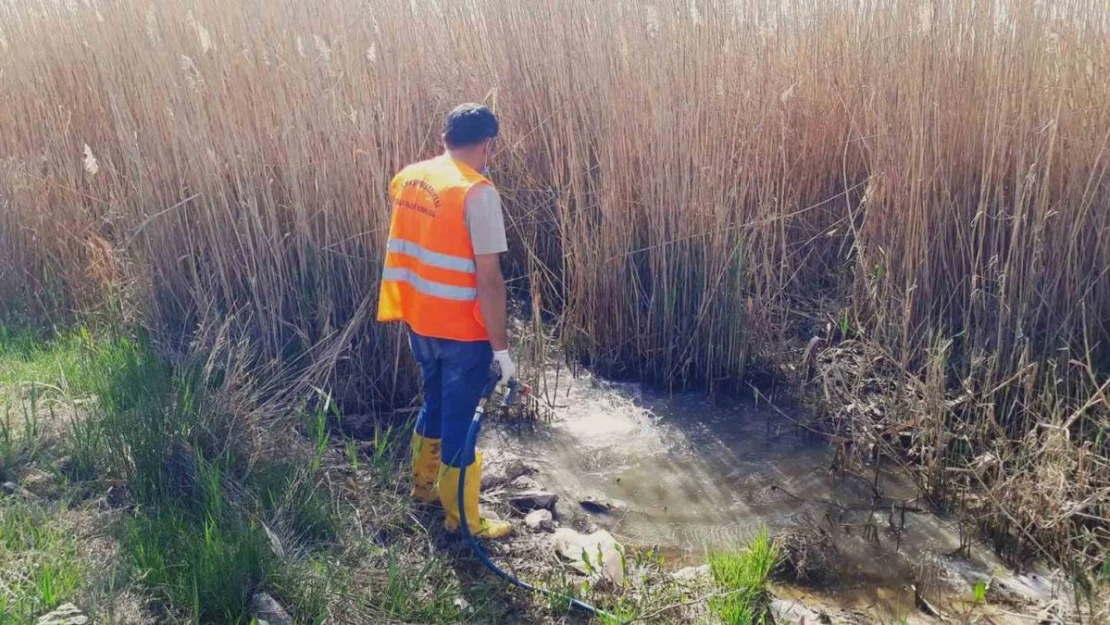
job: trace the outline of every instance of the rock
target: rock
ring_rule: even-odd
[[[576,502],[559,500],[552,509],[555,519],[559,525],[572,527],[580,533],[587,534],[591,534],[599,529],[598,525],[586,514]]]
[[[506,465],[502,472],[506,480],[511,481],[521,477],[534,475],[539,472],[537,468],[520,460],[510,460]]]
[[[589,497],[579,501],[579,504],[583,510],[592,514],[602,515],[606,515],[611,513],[619,508],[615,503],[604,498],[600,497]]]
[[[520,478],[534,475],[539,472],[537,468],[519,459],[511,459],[503,461],[491,460],[488,456],[483,460],[486,465],[486,470],[482,482],[482,490],[488,490],[509,484]]]
[[[1065,576],[1055,574],[1041,575],[1031,572],[1027,574],[1019,574],[1006,570],[992,571],[978,568],[972,563],[962,559],[953,559],[948,562],[954,576],[967,584],[965,592],[973,592],[975,584],[982,583],[987,586],[987,601],[1015,607],[1033,605],[1047,605],[1067,596],[1068,583]]]
[[[557,501],[555,506],[552,509],[555,519],[561,522],[568,522],[581,512],[572,504],[566,501]]]
[[[588,535],[582,534],[568,528],[556,529],[553,540],[557,553],[568,560],[573,567],[592,578],[606,580],[618,586],[622,585],[624,580],[623,555],[623,548],[610,533],[604,530],[599,530]]]
[[[131,508],[134,502],[129,489],[126,485],[115,485],[108,488],[105,497],[106,506],[111,509]]]
[[[833,622],[828,613],[816,611],[797,601],[774,598],[771,603],[771,613],[776,623],[804,623],[813,625],[822,624],[828,624]]]
[[[542,490],[540,484],[530,477],[525,476],[521,476],[512,480],[508,485],[512,488],[521,491],[537,491]]]
[[[250,605],[250,611],[251,615],[256,621],[258,625],[292,625],[292,619],[280,603],[266,592],[259,592],[252,597]]]
[[[38,469],[32,469],[25,475],[21,481],[21,486],[29,492],[41,497],[53,497],[58,495],[59,489],[58,481],[54,475]]]
[[[539,509],[543,509],[552,510],[558,500],[558,496],[551,492],[539,490],[530,490],[510,495],[507,501],[512,507],[521,512],[528,512]]]
[[[4,494],[13,495],[18,495],[27,499],[36,499],[37,497],[31,492],[19,485],[12,482],[5,482],[0,485],[0,489]]]
[[[69,602],[60,606],[52,612],[42,616],[36,621],[36,625],[84,625],[89,623],[89,619],[74,605]]]
[[[531,530],[535,532],[544,531],[548,532],[553,531],[554,527],[553,515],[551,511],[546,509],[539,509],[533,511],[526,516],[524,520],[526,526]]]
[[[588,518],[583,516],[577,516],[572,519],[570,524],[573,529],[583,534],[591,534],[599,530],[599,526],[594,522]]]
[[[697,583],[708,579],[711,575],[710,566],[706,565],[686,567],[677,571],[672,574],[673,579],[679,582],[687,584]]]
[[[1026,574],[1005,573],[996,577],[992,586],[996,586],[1000,592],[1004,592],[1018,598],[1018,602],[1023,602],[1042,605],[1051,603],[1062,597],[1067,597],[1068,582],[1063,578],[1055,579],[1039,575],[1034,573]]]

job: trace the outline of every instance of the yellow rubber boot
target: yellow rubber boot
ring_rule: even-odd
[[[470,531],[473,536],[483,539],[499,539],[512,535],[512,525],[507,522],[482,518],[479,506],[479,495],[482,476],[481,465],[481,455],[477,453],[475,462],[466,468],[464,491],[465,510]],[[461,517],[458,505],[458,493],[460,469],[441,464],[440,468],[439,491],[440,500],[446,512],[445,526],[449,532],[454,533],[459,531],[461,524]]]
[[[428,438],[418,434],[414,431],[412,438],[412,466],[414,486],[411,494],[413,498],[426,503],[439,503],[439,498],[436,487],[436,482],[441,459],[441,440]]]

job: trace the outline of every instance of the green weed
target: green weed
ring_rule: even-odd
[[[330,396],[321,391],[320,394],[323,400],[322,404],[318,404],[312,413],[308,426],[308,434],[313,447],[312,470],[317,471],[320,467],[324,455],[329,447],[328,418],[329,411],[337,411],[335,405]]]
[[[90,340],[87,331],[78,331],[61,335],[42,336],[28,331],[20,331],[0,326],[0,388],[0,402],[13,399],[18,387],[24,383],[36,383],[50,386],[62,392],[70,392],[75,380],[83,344]]]
[[[37,567],[32,578],[39,604],[46,609],[52,609],[62,602],[63,598],[76,590],[78,583],[78,574],[75,568],[55,561],[45,561]]]
[[[120,544],[130,561],[134,578],[141,580],[172,608],[199,623],[246,623],[250,593],[276,576],[278,564],[260,519],[273,519],[300,542],[315,544],[334,540],[339,530],[338,516],[329,491],[318,482],[318,469],[330,443],[327,427],[329,403],[312,415],[308,433],[312,444],[312,456],[303,467],[291,462],[273,463],[243,457],[234,437],[235,419],[216,399],[221,380],[207,380],[191,369],[172,369],[154,353],[142,337],[98,344],[86,354],[83,372],[99,399],[99,420],[84,433],[95,464],[102,463],[110,474],[127,480],[141,511],[130,523]],[[320,615],[320,589],[289,587],[286,598],[316,616]]]
[[[548,581],[548,588],[554,592],[550,594],[537,593],[537,599],[545,603],[550,613],[557,619],[562,619],[570,614],[572,600],[580,600],[588,594],[590,587],[588,581],[568,579],[564,574],[557,579]]]
[[[478,586],[470,587],[466,593],[456,576],[450,574],[451,566],[435,557],[427,559],[418,567],[402,562],[395,552],[388,552],[385,563],[385,580],[381,587],[371,589],[370,605],[376,610],[400,621],[434,624],[444,624],[487,620],[478,616],[488,605],[488,595],[493,589]],[[467,603],[471,606],[470,611],[464,607]]]
[[[979,581],[974,585],[973,594],[974,602],[977,604],[981,604],[986,601],[988,590],[988,584],[983,581]]]
[[[601,615],[599,619],[603,625],[623,625],[634,619],[638,618],[642,615],[639,610],[633,607],[625,607],[621,606],[613,609],[613,611],[605,615]]]
[[[11,423],[11,415],[10,406],[3,406],[3,416],[0,420],[0,479],[7,480],[11,472],[13,467],[17,464],[18,452],[17,440],[13,431]]]
[[[113,475],[128,480],[137,502],[153,504],[183,496],[178,469],[189,464],[182,456],[184,442],[195,425],[191,415],[182,402],[183,393],[175,380],[169,367],[156,357],[145,342],[122,339],[91,347],[82,364],[83,376],[98,399],[99,417],[107,470]]]
[[[53,512],[34,503],[16,500],[9,500],[0,505],[0,588],[4,589],[0,603],[0,625],[29,622],[36,616],[74,598],[84,579],[85,573],[77,554],[75,539]]]
[[[98,449],[101,439],[98,425],[78,409],[78,399],[84,400],[89,388],[80,366],[84,356],[96,343],[85,328],[47,336],[0,326],[0,478],[14,479],[20,466],[40,458],[46,450],[53,451],[56,443],[71,460],[66,466],[66,478],[79,481],[91,479],[95,473],[95,460],[102,452]],[[63,433],[67,424],[70,434],[56,439],[54,434]]]
[[[849,338],[851,329],[851,323],[849,310],[845,308],[841,312],[838,324],[841,337],[846,339]]]
[[[87,419],[74,416],[70,423],[69,435],[63,443],[69,454],[70,462],[66,468],[66,477],[77,482],[91,480],[96,476],[98,467],[104,454],[102,446],[104,442],[102,426],[100,422],[94,419]]]
[[[331,447],[330,421],[340,415],[327,395],[306,422],[307,452],[293,452],[281,461],[245,457],[234,436],[235,416],[218,403],[221,380],[206,379],[197,371],[169,366],[142,336],[101,339],[84,333],[48,349],[30,340],[0,347],[0,364],[17,357],[20,365],[4,367],[0,379],[24,382],[16,403],[9,402],[0,415],[0,466],[17,470],[34,452],[28,443],[41,437],[54,405],[76,390],[96,399],[82,403],[84,412],[74,410],[56,450],[68,456],[63,475],[74,481],[93,481],[99,477],[124,481],[137,506],[118,534],[122,565],[119,587],[139,584],[176,619],[198,623],[247,623],[250,594],[260,587],[271,589],[302,623],[320,624],[329,617],[332,600],[355,589],[333,561],[345,528],[339,509],[322,477],[323,462]],[[397,550],[377,548],[385,574],[362,602],[366,611],[412,622],[459,623],[486,608],[465,608],[460,599],[483,605],[494,590],[476,586],[463,587],[445,562],[436,558],[415,566]],[[60,602],[73,600],[83,583],[81,568],[57,554],[59,547],[33,548],[60,539],[49,532],[50,523],[22,521],[0,534],[4,553],[28,559],[16,568],[1,554],[0,562],[21,576],[18,593],[0,593],[0,625],[24,622]],[[378,429],[371,448],[364,456],[355,441],[347,442],[345,453],[353,471],[367,470],[374,478],[395,479],[401,429],[385,426]],[[292,538],[291,558],[279,561],[270,542],[269,527],[283,540]],[[30,552],[56,555],[29,559]],[[13,584],[0,572],[0,582]]]
[[[23,428],[22,432],[23,440],[27,442],[37,441],[42,431],[39,418],[40,404],[40,399],[42,392],[41,387],[32,382],[30,386],[29,396],[27,401],[21,402],[21,407],[23,415]]]
[[[249,619],[247,609],[251,590],[267,578],[271,556],[266,538],[260,527],[240,524],[236,521],[208,516],[201,520],[177,509],[169,508],[135,518],[129,525],[122,545],[131,558],[136,575],[173,605],[182,608],[189,605],[195,623],[246,623]]]
[[[716,552],[709,555],[708,561],[712,575],[723,594],[711,600],[710,607],[726,625],[754,625],[767,623],[769,618],[768,608],[769,596],[767,585],[770,575],[779,556],[779,552],[768,531],[763,527],[744,550],[730,552]]]
[[[41,429],[38,415],[39,403],[33,399],[29,402],[21,402],[19,408],[20,416],[13,419],[11,403],[3,406],[3,418],[0,422],[0,478],[7,480],[14,480],[19,467],[34,461],[42,449],[45,441],[41,440]]]
[[[358,440],[348,438],[344,444],[344,453],[352,472],[357,472],[360,466]]]
[[[373,476],[380,480],[387,480],[391,478],[395,470],[397,459],[396,455],[397,450],[402,448],[400,444],[401,434],[411,430],[404,428],[397,428],[393,425],[385,425],[379,424],[374,431],[373,446],[368,468]]]
[[[350,585],[349,572],[346,568],[335,565],[323,557],[311,557],[306,560],[288,562],[276,572],[271,582],[276,596],[295,614],[300,615],[300,621],[309,625],[322,625],[329,617],[329,595],[341,593]]]
[[[313,480],[311,472],[291,464],[275,464],[261,467],[251,476],[251,486],[256,490],[261,506],[261,514],[270,517],[276,517],[282,522],[286,523],[298,539],[309,542],[325,542],[334,540],[338,535],[340,527],[340,519],[327,489]]]

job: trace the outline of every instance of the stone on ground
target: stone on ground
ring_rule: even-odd
[[[535,491],[542,490],[542,488],[538,482],[532,478],[527,476],[521,476],[512,480],[509,484],[509,488],[515,489],[521,491]]]
[[[251,600],[250,613],[259,625],[292,625],[293,620],[280,603],[267,593],[261,592],[255,594]]]
[[[531,530],[535,532],[546,531],[553,531],[554,527],[554,522],[552,512],[546,509],[539,509],[533,511],[526,516],[524,520],[526,526]]]
[[[60,606],[52,612],[42,616],[36,621],[36,625],[86,625],[89,621],[88,617],[82,614],[80,610],[74,605],[69,602]]]
[[[547,491],[537,490],[531,490],[513,494],[509,496],[508,502],[512,507],[521,512],[528,512],[539,509],[543,509],[552,510],[558,500],[558,495]]]
[[[776,622],[783,623],[805,623],[813,625],[824,624],[833,622],[830,616],[824,612],[818,612],[797,601],[775,598],[771,603],[771,612]]]
[[[60,492],[60,486],[57,477],[39,469],[31,469],[26,473],[21,481],[21,486],[27,491],[39,497],[50,498],[58,496]]]
[[[706,565],[686,567],[677,571],[672,574],[673,579],[679,582],[687,584],[698,583],[709,579],[711,574],[709,565]]]
[[[553,539],[557,553],[568,560],[571,566],[595,579],[605,579],[619,586],[623,584],[624,578],[622,547],[608,531],[601,530],[585,535],[568,528],[556,529]]]
[[[536,467],[516,458],[509,458],[491,451],[486,451],[483,459],[484,471],[482,482],[482,490],[488,490],[506,485],[521,477],[533,476],[539,471]]]
[[[26,499],[34,500],[38,498],[34,494],[21,486],[12,482],[5,482],[0,485],[0,492],[10,495],[17,495]]]

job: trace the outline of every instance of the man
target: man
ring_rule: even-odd
[[[448,114],[443,135],[445,154],[404,168],[391,182],[392,217],[380,293],[378,321],[404,321],[408,330],[410,346],[422,372],[424,402],[412,436],[414,497],[432,504],[437,498],[445,509],[447,530],[457,532],[461,523],[458,498],[460,468],[465,467],[464,502],[470,532],[477,537],[496,539],[511,534],[511,524],[480,517],[481,454],[466,448],[465,439],[474,412],[493,369],[505,384],[516,372],[509,354],[506,318],[506,290],[498,255],[508,250],[499,194],[485,175],[500,125],[488,107],[463,103]]]

